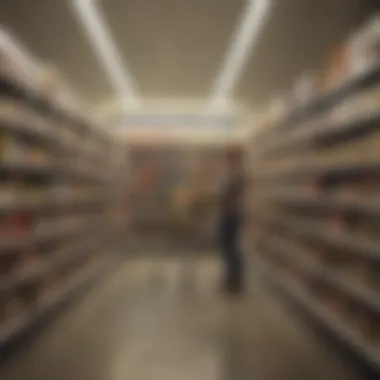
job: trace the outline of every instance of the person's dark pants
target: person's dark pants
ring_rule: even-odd
[[[222,258],[224,262],[225,270],[224,285],[227,291],[237,291],[241,290],[243,283],[242,265],[243,266],[241,254],[239,248],[239,244],[240,220],[235,217],[225,217],[222,221],[220,231],[220,239]]]

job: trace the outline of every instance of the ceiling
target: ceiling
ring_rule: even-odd
[[[100,0],[100,4],[122,56],[136,81],[143,97],[150,98],[203,99],[207,97],[216,74],[243,9],[244,0]],[[274,94],[289,88],[296,77],[303,71],[321,66],[328,52],[376,8],[377,0],[273,0],[275,4],[268,22],[259,41],[244,70],[235,91],[235,98],[253,104],[264,103]],[[29,50],[46,62],[56,64],[64,74],[86,98],[95,103],[112,100],[116,95],[109,83],[73,13],[69,0],[0,0],[0,22],[11,30]]]

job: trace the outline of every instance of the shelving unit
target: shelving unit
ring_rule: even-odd
[[[380,64],[369,67],[366,72],[349,79],[337,89],[294,109],[279,122],[256,133],[249,145],[247,163],[253,186],[248,193],[248,223],[246,239],[262,265],[265,278],[284,292],[380,374],[380,196]]]
[[[97,274],[104,271],[115,247],[125,232],[125,215],[127,162],[125,145],[121,144],[104,128],[100,127],[74,96],[66,91],[64,101],[59,96],[61,91],[51,93],[21,70],[5,50],[0,55],[0,236],[0,352],[14,338],[19,336],[55,306],[67,298]]]
[[[215,186],[220,176],[220,168],[223,168],[223,153],[224,147],[219,144],[201,144],[178,138],[177,143],[159,143],[154,145],[146,143],[130,144],[130,152],[129,159],[131,170],[131,180],[134,184],[135,192],[132,210],[134,214],[135,228],[137,232],[161,233],[171,242],[178,244],[184,244],[184,232],[179,230],[183,225],[183,214],[178,209],[175,196],[179,192],[190,192],[202,186]],[[190,239],[195,246],[210,246],[214,243],[212,233],[208,227],[213,221],[215,210],[214,204],[208,203],[203,206],[202,222],[198,224],[198,230],[193,232]],[[156,185],[149,183],[145,189],[144,182],[151,179]]]

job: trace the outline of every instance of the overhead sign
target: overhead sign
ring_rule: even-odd
[[[120,129],[119,132],[120,137],[131,143],[156,144],[171,144],[176,143],[185,144],[204,143],[208,144],[210,143],[214,144],[227,143],[233,141],[237,141],[242,139],[243,135],[237,131],[231,131],[222,132],[215,130],[205,130],[190,128],[157,128],[148,130],[147,128],[137,129]]]
[[[204,114],[184,113],[174,114],[144,113],[142,114],[124,114],[114,115],[108,120],[111,124],[124,129],[129,128],[142,127],[150,129],[154,126],[154,128],[163,127],[179,127],[183,126],[192,128],[197,127],[202,128],[218,128],[216,129],[234,127],[240,123],[240,118],[234,115],[222,115]]]

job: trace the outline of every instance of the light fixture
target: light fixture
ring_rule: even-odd
[[[213,86],[210,97],[210,109],[215,110],[222,108],[226,106],[230,97],[246,63],[250,53],[253,49],[255,44],[258,40],[259,35],[266,23],[272,3],[270,0],[245,0],[248,2],[244,10],[244,13],[232,40],[230,47]]]
[[[92,45],[93,49],[106,73],[111,84],[118,94],[121,99],[124,106],[138,106],[140,104],[135,82],[133,78],[127,71],[109,31],[105,21],[93,0],[71,0],[76,14],[79,18],[80,23],[87,34]]]

